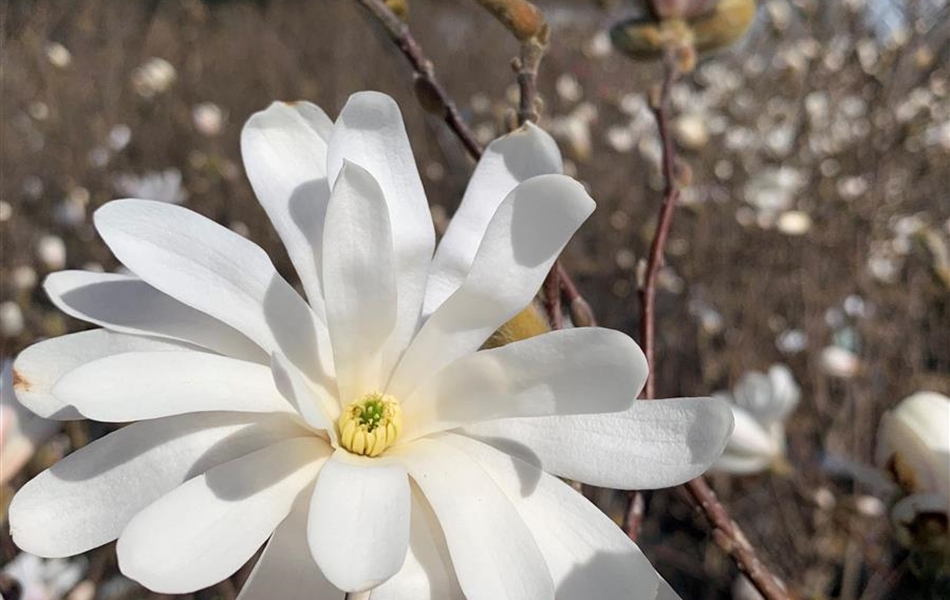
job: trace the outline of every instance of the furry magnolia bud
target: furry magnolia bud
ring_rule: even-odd
[[[681,20],[667,20],[656,22],[648,18],[634,18],[617,24],[610,31],[611,40],[615,48],[620,52],[634,59],[645,60],[660,58],[665,48],[669,46],[676,46],[691,43],[692,35],[686,23]]]
[[[697,52],[706,52],[723,48],[729,46],[743,36],[752,22],[756,11],[756,5],[755,0],[720,0],[713,11],[690,21],[690,26],[693,32],[695,48]]]
[[[408,0],[384,0],[385,5],[398,17],[405,22],[408,18],[409,4]]]
[[[657,20],[675,18],[692,18],[707,12],[712,8],[717,0],[648,0],[648,7]]]
[[[756,8],[755,0],[721,0],[714,5],[704,4],[705,12],[684,9],[688,0],[670,0],[669,6],[677,5],[684,15],[673,15],[676,11],[671,8],[668,16],[638,17],[624,21],[614,26],[610,31],[611,39],[615,48],[633,59],[647,60],[660,58],[667,49],[674,50],[678,71],[691,72],[695,62],[695,55],[693,51],[702,52],[723,48],[736,41],[746,32],[754,17]]]
[[[531,3],[526,0],[477,0],[477,2],[490,12],[521,41],[526,41],[544,34],[546,26],[542,12]]]
[[[497,348],[513,342],[527,339],[550,331],[550,326],[546,317],[535,301],[495,331],[485,343],[483,349]]]

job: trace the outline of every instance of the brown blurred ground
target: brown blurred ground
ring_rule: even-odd
[[[795,141],[788,155],[727,149],[723,135],[714,135],[702,150],[683,152],[693,170],[697,201],[678,211],[669,247],[667,284],[659,296],[658,390],[662,396],[699,395],[730,387],[743,372],[787,361],[805,392],[789,428],[792,474],[716,480],[717,486],[767,560],[806,597],[879,598],[927,597],[892,544],[886,517],[859,511],[866,484],[832,475],[821,466],[827,454],[868,464],[873,456],[875,426],[883,412],[919,388],[950,393],[950,297],[933,273],[933,254],[920,244],[910,250],[896,282],[887,285],[870,276],[867,265],[872,245],[889,237],[895,218],[920,213],[938,240],[946,245],[950,212],[950,151],[913,142],[936,118],[948,119],[948,21],[925,24],[869,74],[852,46],[842,51],[844,64],[833,73],[821,63],[838,41],[867,39],[867,27],[837,3],[795,2],[792,23],[779,33],[763,13],[746,43],[714,60],[741,74],[753,55],[765,65],[742,78],[742,105],[723,104],[729,128],[744,127],[763,137],[774,123],[774,98],[791,111]],[[290,265],[242,173],[238,139],[243,121],[274,99],[308,99],[335,115],[350,93],[364,89],[382,90],[399,100],[433,208],[452,214],[473,165],[447,129],[414,101],[408,66],[349,0],[232,2],[12,0],[1,4],[0,197],[12,206],[12,216],[1,224],[0,299],[19,302],[27,322],[22,334],[3,338],[0,355],[8,358],[37,339],[84,327],[54,311],[39,287],[19,293],[9,282],[15,266],[38,265],[34,249],[41,234],[52,233],[65,240],[70,269],[97,262],[109,270],[117,266],[91,227],[91,211],[117,195],[112,178],[119,173],[178,168],[190,197],[185,205],[228,225],[242,223],[289,277]],[[631,64],[617,55],[588,57],[591,38],[626,9],[625,2],[541,2],[554,28],[553,45],[540,74],[546,121],[571,114],[582,100],[565,99],[554,90],[559,75],[573,74],[596,111],[589,159],[563,139],[562,149],[598,202],[598,210],[569,247],[564,260],[603,323],[636,335],[635,264],[647,249],[659,198],[656,174],[639,151],[619,152],[603,141],[608,127],[629,120],[620,109],[625,95],[646,90],[657,67]],[[470,0],[413,0],[410,24],[466,118],[484,130],[502,131],[516,43]],[[734,570],[704,535],[700,520],[671,492],[653,493],[643,538],[644,550],[687,599],[727,598]],[[806,235],[794,237],[737,222],[746,180],[768,166],[794,165],[809,179],[794,201],[815,223]],[[840,172],[829,177],[807,149],[806,95],[823,89],[832,103],[852,95],[864,100],[871,130],[866,138],[833,154]],[[863,368],[849,381],[831,377],[821,368],[820,353],[836,333],[827,316],[851,294],[864,298],[867,316],[847,319]],[[130,85],[130,71],[155,55],[176,67],[178,79],[168,91],[146,101]],[[874,115],[892,113],[917,88],[935,87],[945,90],[922,115],[903,123]],[[212,101],[227,112],[227,123],[219,136],[201,136],[192,124],[192,106]],[[90,192],[86,218],[74,226],[56,222],[54,208],[78,185]],[[131,143],[100,167],[89,161],[117,123],[131,127]],[[785,56],[807,36],[818,40],[820,55],[801,69],[786,66]],[[776,346],[776,336],[790,327],[806,331],[809,343],[802,353],[785,357]],[[690,308],[701,301],[721,315],[722,330],[702,328]],[[864,176],[869,186],[855,198],[842,198],[836,183],[846,176]],[[58,69],[45,56],[50,40],[63,44],[73,55],[70,66]],[[716,178],[715,165],[725,159],[734,166],[731,179]],[[820,488],[833,492],[834,506],[819,506],[813,497]],[[97,569],[111,573],[107,554],[94,552]],[[618,499],[602,496],[603,504],[614,515]],[[478,94],[492,100],[489,112],[480,110]],[[4,533],[3,561],[15,551]],[[694,91],[708,85],[699,77],[686,83]],[[24,191],[38,179],[43,185],[39,194]],[[89,432],[73,428],[71,443]],[[200,597],[228,596],[226,588]]]

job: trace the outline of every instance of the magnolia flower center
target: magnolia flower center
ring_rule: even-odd
[[[398,403],[392,396],[374,392],[348,404],[343,410],[338,422],[340,437],[340,444],[347,450],[355,454],[373,457],[377,456],[394,443],[401,430],[402,424],[402,414]]]

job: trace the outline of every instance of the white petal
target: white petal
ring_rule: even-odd
[[[328,153],[328,172],[331,188],[347,160],[362,166],[375,178],[384,194],[392,221],[392,235],[398,286],[397,326],[388,344],[382,372],[389,372],[407,346],[418,325],[430,262],[433,254],[435,236],[430,212],[399,109],[392,98],[377,92],[361,92],[351,96],[335,122]]]
[[[790,370],[785,365],[773,365],[767,374],[753,371],[745,374],[736,385],[734,391],[735,403],[746,411],[760,423],[766,426],[783,421],[797,405],[800,397],[800,391]]]
[[[758,473],[767,470],[774,460],[771,457],[758,455],[749,455],[733,453],[727,449],[715,462],[710,468],[710,472],[715,472],[726,473],[734,475],[748,475]]]
[[[191,479],[150,505],[132,519],[120,535],[116,550],[120,569],[123,574],[159,593],[189,593],[219,582],[239,569],[267,539],[289,512],[298,493],[311,483],[331,450],[320,438],[310,436],[283,441],[213,468],[202,475]]]
[[[423,314],[426,318],[458,288],[467,276],[489,222],[500,204],[518,184],[537,175],[562,173],[562,158],[555,141],[543,130],[529,122],[524,126],[494,141],[486,148],[473,173],[461,202],[437,248],[430,272]]]
[[[681,600],[680,596],[672,588],[661,576],[659,579],[659,588],[656,596],[656,600]]]
[[[390,217],[382,191],[372,176],[364,168],[346,161],[335,183],[327,212],[324,235],[323,276],[325,285],[327,320],[336,368],[339,400],[344,404],[364,394],[380,390],[389,374],[381,372],[384,346],[396,324],[397,288]]]
[[[390,454],[403,462],[406,468],[429,502],[441,525],[460,586],[468,600],[532,600],[554,598],[554,587],[544,559],[525,522],[488,474],[464,453],[445,443],[430,439],[423,439],[395,448]]]
[[[461,357],[476,351],[495,330],[526,307],[538,290],[556,258],[574,233],[594,209],[594,203],[579,183],[561,175],[543,175],[531,179],[517,186],[502,203],[490,222],[466,280],[429,318],[410,346],[395,373],[389,389],[397,397],[405,397],[427,375]]]
[[[332,357],[318,353],[318,342],[327,339],[325,326],[296,292],[277,272],[266,253],[258,246],[234,232],[190,210],[165,203],[136,200],[120,200],[108,203],[96,212],[94,218],[97,229],[118,259],[150,285],[180,301],[233,327],[255,342],[269,354],[278,349],[313,380],[320,383],[332,376]]]
[[[310,383],[305,379],[298,369],[294,366],[282,355],[278,353],[273,353],[271,365],[271,371],[277,388],[287,401],[291,403],[306,423],[315,429],[326,431],[332,441],[336,444],[336,429],[334,424],[339,416],[339,406],[335,398],[328,396],[325,391],[314,390]]]
[[[332,585],[324,576],[311,557],[307,542],[306,532],[312,486],[308,486],[297,497],[290,513],[278,527],[269,541],[236,600],[272,600],[279,589],[280,600],[344,600],[344,593]]]
[[[449,433],[440,439],[466,453],[483,468],[506,494],[528,526],[543,554],[554,580],[557,600],[587,600],[594,597],[604,600],[654,600],[658,585],[656,572],[646,557],[618,526],[585,498],[560,480],[517,458],[505,454],[477,441]]]
[[[442,531],[436,516],[421,492],[416,486],[412,486],[412,505],[410,543],[405,562],[397,574],[372,591],[372,600],[412,600],[427,599],[450,600],[465,600],[454,571]]]
[[[786,365],[777,364],[770,367],[768,374],[772,389],[772,393],[775,398],[776,410],[774,417],[774,421],[778,421],[785,420],[789,415],[797,406],[800,400],[801,390],[794,378],[790,369]]]
[[[377,466],[357,465],[331,458],[320,472],[311,502],[307,533],[311,553],[327,579],[343,591],[356,592],[368,590],[387,580],[401,568],[406,557],[410,533],[410,492],[407,474],[401,465],[390,463]]]
[[[430,433],[476,422],[512,417],[563,415],[619,412],[628,408],[645,382],[648,368],[644,355],[633,340],[619,331],[597,328],[577,328],[557,331],[486,351],[481,351],[458,360],[418,387],[402,404],[405,425],[403,440],[410,440]]]
[[[102,329],[97,329],[63,336],[43,341],[29,347],[19,354],[14,364],[14,387],[18,400],[31,411],[41,417],[66,420],[83,418],[77,410],[52,394],[52,388],[63,375],[84,364],[105,357],[130,352],[193,351],[194,348],[176,342],[115,333]]]
[[[653,489],[678,485],[703,473],[721,453],[732,430],[732,414],[725,402],[711,398],[684,398],[634,402],[631,408],[623,413],[507,419],[476,424],[465,428],[466,433],[555,475],[598,486],[619,489]]]
[[[129,425],[71,454],[26,484],[13,499],[9,511],[12,537],[19,547],[28,552],[47,557],[59,557],[76,555],[115,539],[135,514],[185,481],[215,466],[284,439],[303,434],[304,430],[287,418],[278,416],[268,418],[230,413],[208,413],[173,417]]]
[[[767,430],[747,411],[737,406],[731,406],[735,425],[727,447],[730,452],[739,454],[764,457],[772,457],[775,453],[775,445]]]
[[[266,362],[266,354],[245,336],[229,326],[166,295],[135,277],[119,274],[78,271],[61,271],[49,275],[44,282],[44,289],[55,306],[68,315],[117,332],[167,338],[191,343],[228,356],[259,362]]]
[[[11,480],[30,460],[40,446],[62,426],[60,422],[39,417],[33,414],[16,399],[13,389],[13,361],[3,359],[0,377],[0,486]]]
[[[276,389],[269,366],[202,352],[130,352],[103,358],[84,364],[61,377],[53,387],[53,394],[88,418],[106,422],[125,422],[206,411],[267,412],[293,413],[293,408]]]
[[[306,102],[288,103],[275,102],[266,109],[251,116],[242,130],[241,147],[246,172],[257,197],[285,245],[311,305],[319,316],[323,316],[323,301],[320,272],[324,216],[330,192],[326,169],[328,138],[333,123],[319,107]]]

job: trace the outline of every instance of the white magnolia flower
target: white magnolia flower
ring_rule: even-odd
[[[881,420],[875,460],[879,467],[888,471],[908,494],[921,493],[934,493],[950,499],[950,398],[936,392],[918,392],[905,399],[893,410],[886,413]]]
[[[2,573],[16,581],[20,585],[19,600],[60,600],[73,588],[79,583],[86,569],[85,560],[81,558],[72,560],[56,559],[44,559],[25,552],[20,553],[3,568]]]
[[[34,455],[37,448],[59,429],[60,423],[42,418],[31,413],[18,402],[13,391],[12,362],[8,360],[3,363],[0,378],[0,485],[10,481]]]
[[[727,406],[710,398],[633,403],[646,375],[645,357],[622,333],[596,328],[563,330],[479,352],[490,334],[529,304],[561,249],[594,207],[581,185],[557,173],[561,159],[551,138],[532,125],[492,143],[477,166],[462,203],[433,258],[434,229],[398,107],[385,94],[363,93],[351,97],[335,124],[315,105],[277,103],[252,117],[242,133],[242,151],[251,185],[289,252],[306,294],[306,301],[279,275],[263,249],[228,229],[178,206],[137,200],[112,201],[95,214],[95,224],[106,243],[135,276],[68,271],[47,278],[46,291],[64,312],[104,327],[42,342],[22,352],[16,363],[19,399],[41,416],[133,423],[70,455],[23,487],[10,506],[11,533],[19,547],[43,556],[69,556],[115,540],[122,573],[161,593],[187,593],[213,584],[234,573],[263,543],[267,545],[239,598],[342,599],[344,591],[372,590],[372,599],[567,600],[674,597],[639,550],[613,522],[556,476],[614,488],[656,488],[680,483],[704,471],[723,448],[733,423]]]
[[[771,366],[767,374],[752,371],[744,375],[735,387],[732,395],[722,394],[730,402],[735,422],[735,427],[724,453],[713,466],[714,470],[735,474],[750,474],[760,472],[783,463],[786,451],[785,421],[798,404],[800,397],[800,390],[790,370],[784,365],[779,364]]]
[[[138,94],[144,98],[149,99],[168,90],[177,78],[177,73],[174,67],[166,60],[158,57],[153,57],[133,70],[131,77],[133,87]]]
[[[209,137],[213,137],[219,135],[223,129],[227,114],[221,107],[212,102],[204,102],[194,106],[192,110],[192,123],[196,130],[201,134]]]
[[[879,468],[886,470],[900,486],[905,494],[891,509],[891,518],[897,531],[898,539],[906,546],[936,551],[950,559],[950,531],[947,526],[950,509],[950,398],[937,392],[917,392],[903,400],[897,407],[882,417],[878,436],[875,460]]]
[[[115,177],[114,182],[115,187],[120,193],[137,198],[175,204],[179,204],[186,200],[188,195],[182,186],[182,174],[177,168],[168,168],[162,171],[152,171],[140,176],[133,174],[122,174]]]

